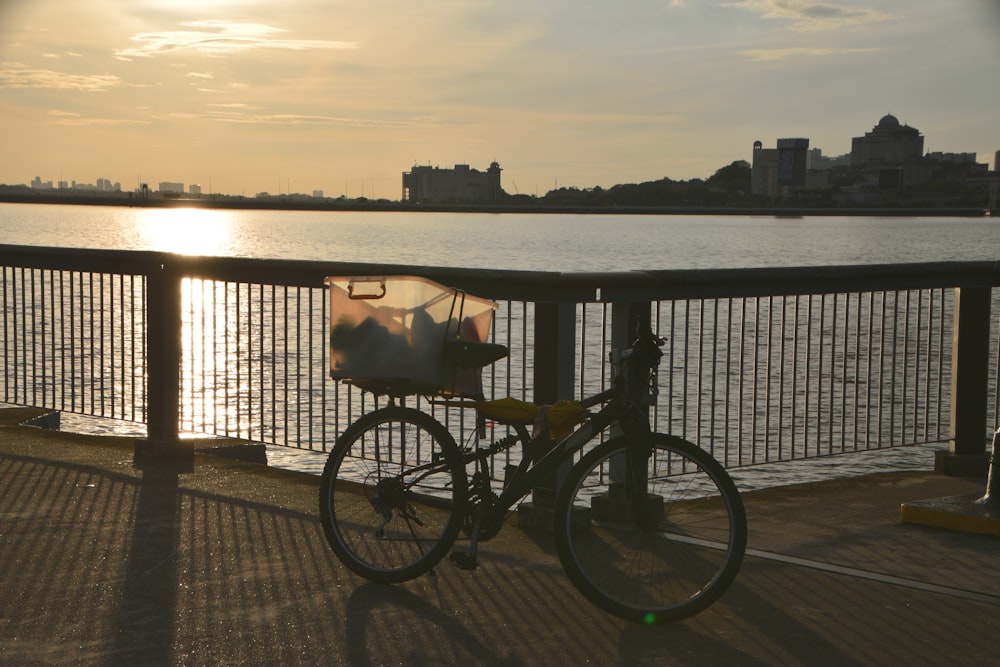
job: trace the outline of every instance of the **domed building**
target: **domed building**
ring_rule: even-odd
[[[917,129],[900,123],[898,119],[890,113],[881,118],[876,126],[862,137],[852,138],[851,163],[853,168],[863,170],[867,176],[869,186],[872,190],[887,191],[895,191],[902,190],[926,181],[930,175],[928,166],[923,163],[923,137]]]
[[[851,165],[857,167],[873,162],[898,164],[922,159],[924,138],[917,129],[901,123],[895,116],[888,114],[881,118],[876,126],[862,137],[852,138]]]

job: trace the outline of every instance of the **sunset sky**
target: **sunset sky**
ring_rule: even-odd
[[[450,167],[459,162],[484,171],[494,159],[502,165],[505,191],[541,195],[558,186],[586,188],[661,179],[705,178],[736,159],[749,160],[755,139],[772,148],[779,137],[807,137],[828,156],[850,152],[851,138],[866,133],[888,112],[922,132],[926,151],[974,152],[991,167],[1000,141],[1000,1],[991,0],[447,0],[349,2],[342,0],[0,0],[0,184],[26,184],[33,178],[93,183],[104,177],[131,191],[140,181],[199,183],[205,192],[244,194],[324,191],[327,196],[400,198],[401,174],[415,164]]]

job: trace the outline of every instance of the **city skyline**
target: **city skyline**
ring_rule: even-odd
[[[26,183],[32,178],[92,181],[101,172],[131,191],[133,181],[199,183],[205,193],[244,194],[325,191],[326,195],[399,199],[401,174],[414,165],[502,164],[505,191],[537,195],[561,186],[585,188],[651,180],[705,178],[735,160],[750,160],[753,142],[802,135],[827,155],[850,153],[851,139],[866,133],[883,114],[892,113],[927,137],[926,151],[972,152],[989,164],[1000,147],[1000,91],[993,85],[1000,7],[986,0],[935,1],[849,0],[834,2],[751,0],[707,3],[677,0],[592,6],[575,3],[385,4],[355,7],[303,0],[280,4],[229,0],[95,0],[87,4],[16,0],[0,9],[0,125],[8,159],[0,162],[0,183]]]

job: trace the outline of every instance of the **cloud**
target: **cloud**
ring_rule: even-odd
[[[286,30],[261,24],[213,20],[204,20],[182,23],[193,30],[186,30],[140,33],[130,39],[139,46],[116,50],[113,55],[120,60],[131,60],[137,58],[148,58],[172,52],[191,50],[210,56],[221,56],[253,49],[303,50],[324,49],[346,49],[357,48],[355,42],[320,40],[283,39],[276,36]]]
[[[875,9],[848,7],[834,4],[814,2],[807,0],[740,0],[736,2],[731,2],[726,5],[757,13],[764,18],[790,20],[792,29],[806,31],[818,31],[879,22],[889,19],[890,15]]]
[[[145,125],[150,121],[119,118],[99,118],[85,117],[78,113],[58,110],[50,110],[47,115],[50,117],[49,124],[63,126],[110,126],[133,125]]]
[[[789,48],[761,49],[748,49],[739,52],[752,61],[773,61],[791,58],[834,56],[877,51],[877,48],[826,48],[793,47]]]
[[[431,120],[424,118],[414,119],[384,120],[290,113],[247,113],[246,111],[258,108],[249,106],[210,104],[213,109],[203,113],[171,113],[171,117],[185,119],[198,119],[235,124],[292,125],[332,125],[350,127],[408,127],[433,124]]]
[[[119,77],[112,75],[79,75],[45,69],[30,68],[20,63],[5,62],[0,64],[0,88],[45,88],[67,90],[75,90],[89,92],[98,92],[122,85]]]

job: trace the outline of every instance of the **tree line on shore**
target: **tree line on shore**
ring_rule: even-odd
[[[485,205],[472,205],[459,202],[442,202],[437,207],[382,199],[354,198],[319,198],[306,195],[260,195],[254,198],[220,194],[201,196],[176,196],[148,199],[131,192],[101,193],[70,190],[34,190],[25,185],[0,185],[0,201],[47,202],[166,206],[200,204],[212,206],[242,208],[301,208],[305,209],[376,208],[390,210],[395,208],[526,209],[583,210],[590,209],[760,209],[807,208],[811,209],[868,207],[881,208],[952,208],[983,209],[988,205],[990,184],[984,179],[969,179],[947,170],[920,187],[896,191],[868,192],[862,200],[857,197],[857,186],[864,176],[849,167],[833,167],[828,180],[830,186],[820,189],[796,188],[777,197],[752,193],[751,166],[746,160],[737,160],[719,169],[708,179],[675,180],[665,177],[660,180],[593,188],[559,187],[541,196],[504,193],[501,201]]]

